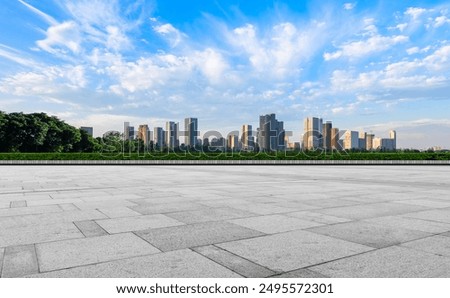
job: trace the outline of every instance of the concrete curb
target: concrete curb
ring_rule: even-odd
[[[450,165],[450,160],[0,160],[0,165]]]

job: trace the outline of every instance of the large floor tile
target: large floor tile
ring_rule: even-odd
[[[394,246],[369,252],[355,256],[316,266],[309,268],[309,269],[330,277],[341,278],[357,277],[364,278],[404,278],[408,277],[415,278],[440,277],[450,278],[450,258],[438,256],[434,254],[419,251],[407,248]]]
[[[283,215],[276,214],[274,215],[269,215],[253,217],[246,218],[233,220],[229,220],[229,222],[245,227],[262,232],[267,234],[271,234],[290,231],[295,230],[308,228],[313,227],[320,226],[323,224],[312,221],[309,221]]]
[[[105,230],[110,234],[151,229],[167,227],[183,225],[183,223],[167,216],[160,214],[154,214],[152,215],[143,215],[130,217],[126,217],[110,219],[97,220],[97,223]]]
[[[163,251],[177,250],[179,249],[206,245],[246,238],[254,237],[264,235],[263,233],[233,224],[224,222],[210,222],[206,223],[200,223],[188,225],[141,231],[136,232],[136,234]]]
[[[155,254],[141,257],[137,257],[91,265],[56,271],[30,276],[28,277],[75,278],[83,277],[86,278],[183,278],[226,278],[241,277],[241,276],[222,266],[198,254],[187,249],[170,252]]]
[[[35,249],[34,245],[25,245],[21,246],[10,246],[5,249],[5,254],[3,262],[3,269],[1,272],[1,278],[16,277],[20,277],[31,274],[38,273],[38,266]]]
[[[46,243],[36,245],[37,254],[39,262],[40,271],[43,272],[85,265],[132,257],[157,253],[160,251],[148,243],[135,235],[131,233],[124,233],[115,235],[69,240]]]
[[[275,271],[289,271],[340,258],[371,250],[374,249],[366,246],[305,231],[294,231],[290,232],[230,242],[219,244],[217,246],[237,255]]]
[[[213,221],[218,221],[236,218],[255,216],[256,214],[250,212],[232,208],[226,207],[221,208],[210,208],[198,210],[185,211],[170,213],[166,213],[166,215],[173,218],[177,220],[188,224],[204,222]]]
[[[424,232],[384,226],[362,221],[352,222],[310,228],[308,231],[361,244],[376,248],[380,248],[398,244],[408,241],[422,238],[430,236],[431,234]]]
[[[450,237],[442,236],[438,235],[422,239],[417,240],[402,244],[403,247],[407,247],[413,249],[419,250],[443,256],[450,257]]]

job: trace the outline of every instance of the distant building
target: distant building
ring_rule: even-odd
[[[396,131],[393,130],[389,132],[389,138],[374,138],[373,141],[373,149],[376,150],[391,151],[395,151],[396,149]]]
[[[331,131],[331,149],[334,150],[342,150],[342,145],[340,142],[340,132],[338,128],[332,128]]]
[[[249,150],[254,150],[254,139],[252,129],[252,125],[250,125],[246,124],[248,125],[243,125],[242,127],[241,144],[242,150],[248,151]]]
[[[359,149],[359,134],[357,131],[353,131],[347,130],[344,135],[343,143],[343,147],[345,150],[358,149]]]
[[[179,130],[179,124],[171,121],[170,122],[166,122],[166,129],[165,134],[166,132],[165,142],[166,146],[170,149],[174,149],[178,147],[179,147],[179,136],[178,138]]]
[[[396,142],[397,140],[396,136],[396,132],[395,130],[391,130],[389,133],[389,137],[391,141],[392,146],[392,150],[396,150],[397,149]]]
[[[366,150],[370,150],[369,151],[373,149],[374,147],[373,148],[373,143],[375,136],[374,134],[366,134]]]
[[[282,121],[278,121],[275,114],[269,114],[260,116],[260,124],[258,132],[258,144],[260,151],[281,151],[285,149],[285,135],[284,124]]]
[[[305,150],[314,150],[323,146],[322,137],[323,122],[322,118],[309,117],[304,120],[303,148]]]
[[[323,138],[322,136],[323,144],[323,148],[327,150],[331,150],[333,149],[332,144],[332,123],[331,121],[327,121],[327,122],[323,124],[322,128],[322,132]]]
[[[185,135],[186,133],[185,140],[185,145],[188,147],[195,147],[197,144],[197,136],[199,135],[198,126],[198,119],[196,118],[185,118]]]
[[[128,122],[124,122],[124,130],[123,137],[124,141],[129,140],[130,140],[130,123]]]
[[[361,132],[363,131],[359,132],[359,144],[358,148],[362,150],[366,150],[367,134],[366,132]]]
[[[239,138],[238,134],[230,133],[227,138],[227,147],[228,149],[233,151],[237,151],[240,149],[239,144]]]
[[[160,149],[160,150],[164,148],[165,144],[164,143],[165,136],[164,135],[164,131],[162,127],[155,127],[154,130],[154,144],[155,148]]]
[[[84,126],[80,127],[80,129],[86,132],[89,136],[93,137],[93,127],[87,127]]]
[[[142,140],[145,146],[147,146],[149,143],[151,138],[149,138],[150,136],[150,132],[149,128],[147,124],[142,124],[144,125],[139,125],[138,129],[137,138],[137,139]]]

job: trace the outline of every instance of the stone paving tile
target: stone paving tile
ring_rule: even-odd
[[[292,211],[309,210],[319,209],[319,207],[307,204],[303,201],[286,201],[282,202],[277,202],[273,204],[279,207],[288,208]]]
[[[29,206],[42,206],[47,205],[64,204],[77,203],[84,202],[80,199],[72,198],[70,199],[55,199],[41,200],[33,201],[27,200],[28,207]]]
[[[5,249],[5,254],[3,264],[3,268],[1,276],[2,278],[15,277],[20,277],[26,275],[38,273],[38,266],[35,249],[35,245],[25,245],[23,246],[10,246]]]
[[[4,255],[5,248],[0,248],[0,278],[2,275],[2,270]]]
[[[293,217],[309,221],[313,221],[318,223],[327,224],[333,224],[352,221],[351,219],[342,218],[310,211],[298,211],[296,212],[286,213],[283,215]]]
[[[403,278],[407,277],[414,278],[443,277],[447,278],[450,277],[450,258],[439,256],[433,254],[396,246],[389,247],[377,250],[316,266],[310,267],[309,269],[333,278]]]
[[[38,277],[53,278],[57,277],[70,278],[82,277],[89,278],[184,278],[233,278],[241,276],[199,254],[186,249],[164,253],[160,253],[141,257],[135,257],[122,260],[114,261],[62,270],[28,276],[36,278]]]
[[[430,236],[432,234],[424,232],[399,228],[388,227],[367,222],[360,221],[358,222],[351,222],[310,228],[308,231],[324,235],[349,241],[376,248],[380,248],[398,244],[408,241],[422,238]]]
[[[23,226],[16,228],[0,229],[0,247],[29,244],[53,241],[85,237],[83,235],[76,227],[73,223],[57,223],[59,224],[45,225],[37,225]]]
[[[425,199],[418,199],[412,200],[410,199],[402,201],[392,201],[395,203],[401,203],[405,204],[416,205],[434,208],[449,208],[450,206],[450,200],[444,200],[424,198]]]
[[[446,233],[439,234],[442,236],[446,236],[450,237],[450,232],[446,232]]]
[[[408,214],[405,216],[409,217],[426,220],[435,221],[446,223],[450,223],[450,208],[444,208],[446,209],[431,210],[419,212]]]
[[[0,226],[5,229],[10,228],[15,228],[29,226],[44,226],[62,223],[69,223],[75,221],[102,219],[107,218],[105,215],[96,210],[84,210],[82,211],[77,209],[73,211],[66,211],[49,213],[6,217],[0,218]]]
[[[276,272],[249,261],[231,253],[213,245],[204,246],[193,248],[193,250],[202,255],[239,274],[245,277],[254,278],[262,278],[270,276],[276,274]]]
[[[429,220],[425,220],[409,217],[405,217],[409,215],[408,214],[404,216],[393,216],[381,217],[364,220],[364,221],[376,224],[393,228],[401,228],[426,232],[431,233],[440,233],[450,231],[450,223],[446,223],[433,221]]]
[[[229,222],[245,227],[262,232],[267,234],[271,234],[283,232],[314,227],[323,225],[320,223],[314,222],[287,216],[276,214],[274,215],[269,215],[253,217],[246,218],[233,220],[229,220]]]
[[[342,199],[333,199],[330,194],[330,198],[322,199],[311,199],[302,201],[302,202],[311,206],[320,207],[324,208],[337,207],[352,206],[362,204],[359,202],[350,200]]]
[[[43,272],[79,266],[120,259],[157,253],[160,251],[132,233],[125,233],[123,234],[112,235],[97,237],[68,240],[46,243],[37,244],[36,247],[40,271]]]
[[[109,219],[97,220],[98,224],[109,233],[118,233],[151,229],[169,227],[175,226],[184,225],[184,223],[164,215],[160,214],[155,214],[151,215],[141,215],[132,217],[128,217]]]
[[[294,270],[320,263],[372,250],[373,248],[350,242],[301,230],[266,236],[223,243],[216,245],[230,252],[275,271],[282,271],[282,272]]]
[[[421,206],[414,205],[410,205],[395,203],[376,203],[374,204],[367,204],[352,206],[341,207],[333,208],[321,209],[314,211],[316,212],[339,217],[353,219],[362,219],[385,216],[394,215],[400,215],[412,212],[416,212],[430,208]]]
[[[65,203],[63,204],[58,204],[58,205],[63,211],[67,211],[80,210],[80,209],[73,204],[71,203]]]
[[[111,200],[107,201],[96,201],[90,202],[74,203],[75,206],[82,210],[95,209],[109,208],[116,207],[129,207],[136,206],[134,205],[136,204],[126,200]]]
[[[137,212],[130,209],[131,208],[126,207],[118,206],[120,207],[106,208],[98,208],[98,212],[99,211],[107,216],[107,217],[112,218],[128,217],[133,216],[140,216],[141,214]]]
[[[146,240],[153,245],[163,251],[167,251],[213,244],[228,241],[265,235],[263,233],[233,224],[224,222],[209,222],[207,223],[200,223],[188,225],[149,230],[136,232],[136,234]]]
[[[299,270],[295,270],[281,274],[273,276],[271,277],[275,278],[326,278],[328,277],[324,275],[314,271],[307,269],[297,269]]]
[[[157,204],[145,204],[133,206],[129,208],[144,215],[156,214],[161,213],[168,213],[180,211],[196,210],[201,209],[206,209],[206,207],[202,205],[197,203],[187,202],[175,202],[177,203]]]
[[[271,214],[284,213],[292,211],[292,209],[291,208],[283,207],[268,203],[251,203],[247,204],[234,204],[230,206],[230,207],[247,211],[260,215],[267,215]]]
[[[44,206],[24,207],[14,208],[4,209],[0,209],[0,217],[13,216],[22,215],[33,214],[37,214],[55,212],[61,212],[62,210],[56,205],[52,205],[50,206]]]
[[[9,201],[0,201],[0,209],[5,208],[10,208],[11,202]]]
[[[83,221],[75,221],[74,223],[77,227],[83,234],[86,237],[92,237],[108,235],[108,233],[100,226],[94,221],[92,220],[87,220]]]
[[[438,235],[436,236],[430,237],[413,241],[406,243],[404,243],[400,246],[432,253],[437,255],[450,257],[450,237],[447,237]]]
[[[26,200],[23,200],[19,201],[11,201],[10,204],[10,208],[14,208],[27,207],[27,202]]]
[[[204,222],[213,221],[218,221],[236,218],[255,216],[256,214],[250,212],[232,208],[225,207],[223,208],[210,208],[206,209],[185,211],[170,213],[166,213],[166,215],[184,223],[188,224]]]

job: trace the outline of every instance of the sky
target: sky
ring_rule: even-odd
[[[292,141],[300,141],[304,117],[315,116],[332,121],[334,128],[369,131],[380,137],[388,137],[389,129],[397,130],[397,147],[425,149],[435,145],[450,149],[450,3],[446,1],[313,1],[288,0],[282,1],[206,0],[9,0],[3,1],[0,10],[0,110],[7,112],[47,112],[75,126],[93,126],[96,137],[110,130],[122,130],[124,120],[134,125],[164,126],[166,121],[184,122],[185,117],[198,117],[201,134],[209,130],[217,130],[223,134],[240,129],[243,124],[258,125],[259,115],[275,113],[278,119],[285,122],[285,129],[293,132]]]

